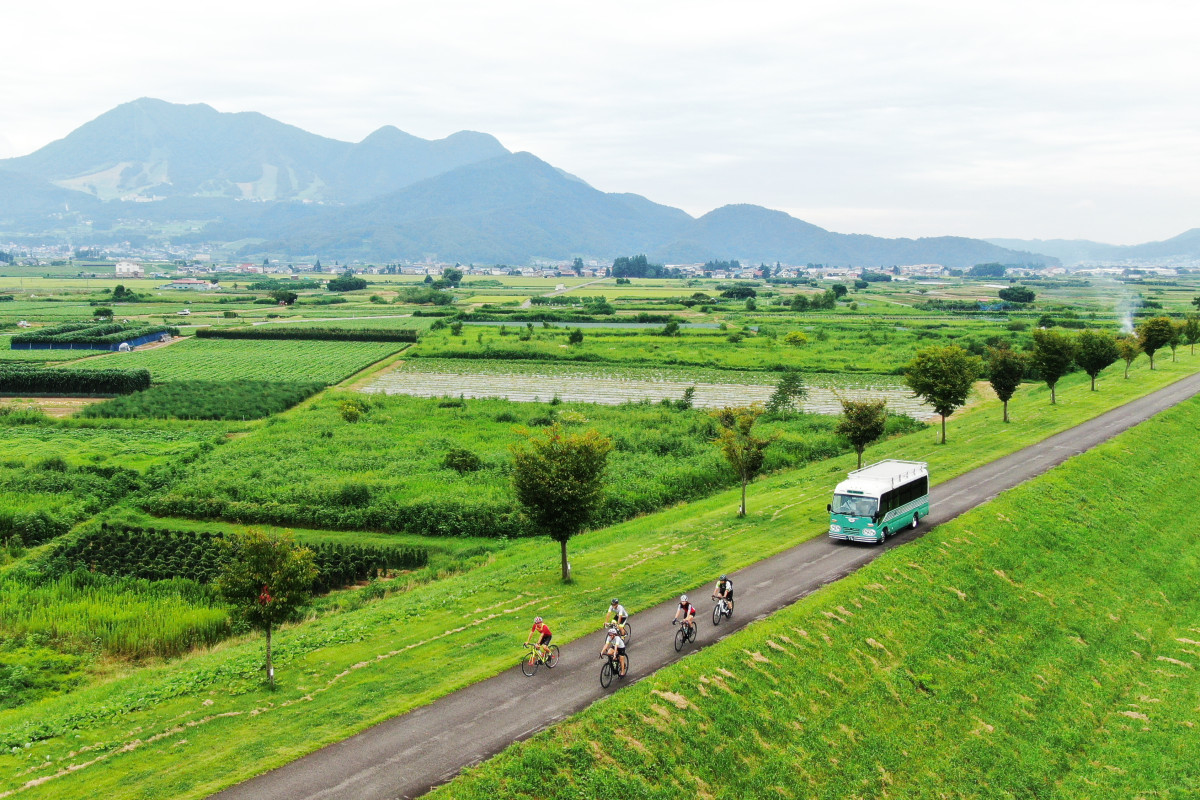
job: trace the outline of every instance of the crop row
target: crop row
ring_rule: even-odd
[[[126,394],[150,388],[151,374],[145,369],[110,369],[42,368],[29,365],[11,363],[0,365],[0,392],[15,394],[62,394],[81,395],[104,394]]]
[[[350,341],[358,342],[400,342],[409,343],[416,342],[418,338],[418,331],[410,329],[354,328],[324,327],[303,327],[287,325],[261,325],[257,326],[219,327],[206,327],[198,329],[196,334],[197,338],[212,338],[258,340]]]
[[[219,574],[224,556],[222,533],[188,532],[132,526],[109,526],[106,522],[99,529],[80,535],[71,542],[56,549],[46,562],[46,572],[55,578],[82,569],[113,576],[135,577],[153,581],[187,578],[203,584],[211,582]],[[323,593],[389,571],[424,567],[428,562],[428,551],[422,548],[402,548],[320,543],[308,546],[313,550],[317,574],[314,590]]]
[[[290,408],[324,388],[324,384],[245,380],[241,381],[177,381],[153,385],[149,389],[86,407],[79,416],[93,418],[142,418],[198,420],[243,420],[263,418]]]
[[[174,327],[138,325],[131,326],[114,323],[103,324],[89,323],[67,323],[56,326],[14,335],[11,339],[12,348],[18,345],[49,344],[60,345],[88,345],[107,346],[158,333],[170,333],[178,336],[179,330]]]

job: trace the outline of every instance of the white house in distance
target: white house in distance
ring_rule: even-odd
[[[219,288],[218,284],[203,280],[187,278],[177,279],[159,288],[168,289],[202,291],[209,291]]]
[[[144,277],[144,270],[142,265],[138,263],[126,260],[122,260],[117,263],[115,267],[115,278],[140,278]]]

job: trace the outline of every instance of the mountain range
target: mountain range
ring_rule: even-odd
[[[746,262],[822,263],[862,266],[926,263],[963,267],[978,263],[1049,264],[1069,261],[1095,243],[991,241],[958,237],[894,239],[831,232],[780,212],[752,205],[724,206],[698,218],[634,194],[606,193],[526,152],[512,153],[489,134],[463,131],[439,140],[425,140],[386,125],[355,144],[318,136],[257,113],[221,113],[205,104],[183,105],[145,98],[117,107],[29,155],[0,161],[0,236],[27,241],[68,241],[77,247],[127,242],[144,245],[169,244],[206,249],[236,244],[237,254],[375,261],[419,259],[432,255],[447,262],[524,264],[534,259],[594,258],[601,261],[641,252],[665,264],[736,258]],[[1200,230],[1171,241],[1190,252],[1200,251]],[[1171,243],[1159,243],[1161,252],[1173,256]]]

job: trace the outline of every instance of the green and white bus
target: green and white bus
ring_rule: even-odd
[[[827,506],[830,516],[829,537],[833,539],[878,543],[905,527],[916,528],[920,520],[929,514],[929,484],[927,463],[922,462],[895,460],[885,460],[848,473],[847,479],[836,486],[832,503]]]

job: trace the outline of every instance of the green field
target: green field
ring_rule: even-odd
[[[704,574],[738,568],[824,531],[828,492],[836,475],[854,464],[848,456],[767,477],[750,487],[750,515],[736,519],[736,489],[578,537],[570,544],[576,582],[566,587],[558,581],[557,544],[543,540],[516,541],[476,562],[467,572],[444,577],[411,594],[402,591],[342,613],[321,616],[277,635],[279,690],[269,697],[259,679],[262,640],[242,638],[162,665],[127,669],[121,676],[0,713],[0,742],[18,749],[0,753],[0,790],[16,787],[34,775],[60,775],[28,792],[29,797],[75,796],[82,790],[130,797],[199,797],[508,667],[532,612],[554,617],[557,638],[568,641],[593,630],[604,605],[595,601],[617,587],[633,612],[662,601],[674,592],[677,573]],[[1128,380],[1107,380],[1101,392],[1088,392],[1085,376],[1069,376],[1059,386],[1059,404],[1051,407],[1044,386],[1024,386],[1012,404],[1014,423],[999,424],[999,404],[988,400],[951,420],[950,446],[938,446],[932,432],[922,431],[870,448],[867,458],[900,457],[928,460],[936,483],[1012,451],[1193,371],[1199,362],[1192,358],[1149,372],[1143,360]],[[161,733],[158,746],[123,748]],[[86,745],[109,756],[99,761],[77,751]],[[61,774],[71,765],[89,765]]]
[[[1179,478],[1200,472],[1194,432],[1200,427],[1200,399],[1194,399],[878,559],[855,574],[602,702],[433,792],[435,798],[628,796],[649,798],[902,797],[1193,797],[1200,793],[1200,752],[1197,663],[1200,608],[1194,577],[1200,558],[1193,482]],[[1175,508],[1169,526],[1152,511]]]
[[[304,341],[246,341],[190,338],[164,347],[129,353],[116,353],[86,360],[76,365],[82,368],[149,369],[155,382],[191,380],[230,381],[249,379],[285,382],[312,382],[335,383],[404,348],[402,344],[384,343]]]

